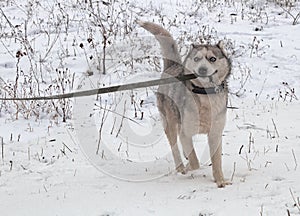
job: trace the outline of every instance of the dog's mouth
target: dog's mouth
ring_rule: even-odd
[[[209,75],[207,74],[203,74],[195,73],[196,76],[200,78],[210,78],[214,75],[218,73],[218,70],[216,70],[216,71]]]

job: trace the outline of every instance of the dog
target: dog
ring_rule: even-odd
[[[163,69],[162,78],[171,77],[192,73],[196,75],[196,79],[165,85],[160,85],[156,94],[158,109],[162,118],[164,129],[171,148],[177,172],[185,174],[191,170],[199,169],[199,162],[195,150],[194,150],[192,137],[197,134],[207,134],[212,166],[213,176],[218,187],[224,187],[231,183],[224,180],[222,168],[222,135],[226,120],[228,93],[227,80],[231,71],[231,61],[224,48],[224,42],[220,41],[215,45],[192,44],[189,52],[182,63],[178,49],[178,45],[171,35],[167,30],[160,26],[151,22],[138,21],[139,25],[154,35],[160,45],[163,58]],[[181,143],[183,153],[188,162],[185,166],[183,163],[178,144],[178,136]]]

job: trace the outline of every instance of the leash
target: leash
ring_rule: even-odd
[[[127,90],[131,90],[135,89],[148,87],[160,85],[164,85],[173,83],[177,82],[181,82],[197,78],[198,77],[194,74],[188,74],[184,75],[179,75],[179,76],[153,80],[136,83],[127,84],[108,87],[76,92],[47,96],[32,97],[20,98],[0,98],[0,100],[7,101],[31,101],[46,100],[63,99],[81,97],[103,94],[121,91]]]

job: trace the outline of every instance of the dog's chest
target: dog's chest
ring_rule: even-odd
[[[184,108],[184,114],[182,119],[185,125],[189,125],[190,130],[195,134],[198,133],[202,133],[206,134],[210,132],[211,129],[221,124],[225,123],[226,109],[226,95],[224,98],[220,95],[209,96],[205,95],[195,95],[194,100],[190,100],[186,101]]]

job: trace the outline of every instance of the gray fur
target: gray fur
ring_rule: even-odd
[[[222,169],[222,134],[226,120],[228,90],[226,84],[224,90],[216,94],[204,95],[194,94],[192,91],[193,85],[205,88],[216,87],[226,82],[231,70],[231,66],[230,61],[225,52],[222,40],[216,45],[192,45],[188,54],[182,63],[176,43],[169,32],[160,26],[150,22],[144,22],[138,21],[139,25],[155,35],[160,44],[164,62],[164,70],[162,74],[162,78],[184,74],[188,74],[193,73],[199,76],[199,78],[183,83],[180,82],[172,84],[159,86],[157,94],[157,104],[163,121],[164,129],[170,144],[177,172],[186,173],[190,170],[199,169],[199,163],[193,146],[192,137],[197,134],[207,134],[212,164],[213,175],[218,187],[223,187],[229,183],[224,180]],[[188,164],[184,165],[180,153],[177,140],[178,136],[181,143],[184,155],[188,159]]]

